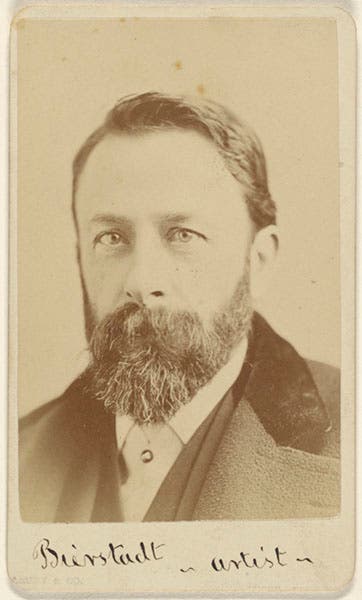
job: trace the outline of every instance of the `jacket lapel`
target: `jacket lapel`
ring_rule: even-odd
[[[323,517],[335,515],[339,509],[339,487],[340,477],[338,460],[315,455],[290,448],[278,447],[272,437],[267,433],[250,405],[244,399],[238,405],[209,470],[192,518],[196,520],[226,519],[241,520],[300,518]]]
[[[305,451],[317,453],[323,443],[324,434],[329,431],[331,424],[327,410],[320,396],[306,363],[289,343],[276,334],[261,316],[257,312],[254,316],[251,337],[249,341],[249,349],[245,363],[249,370],[244,391],[239,388],[236,381],[235,392],[237,402],[243,396],[253,409],[264,427],[278,445],[291,446]]]
[[[277,518],[297,516],[317,515],[319,510],[333,511],[337,501],[339,481],[338,461],[315,455],[322,446],[324,436],[330,427],[329,417],[305,362],[290,345],[275,334],[260,315],[255,314],[248,353],[240,376],[234,387],[236,407],[230,422],[225,431],[206,478],[193,518],[197,519],[224,518]],[[315,487],[316,477],[319,482],[319,492]],[[330,494],[331,484],[334,491]]]

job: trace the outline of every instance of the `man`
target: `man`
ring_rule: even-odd
[[[253,302],[265,288],[278,247],[275,205],[269,193],[263,149],[253,131],[216,103],[149,93],[123,98],[79,150],[73,164],[73,212],[78,242],[78,257],[83,290],[86,332],[91,355],[89,367],[61,396],[23,419],[20,426],[20,506],[22,518],[28,521],[154,521],[161,520],[306,518],[335,515],[339,512],[338,409],[338,380],[335,370],[319,363],[307,363],[253,311]]]

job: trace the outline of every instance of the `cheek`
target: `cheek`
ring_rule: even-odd
[[[107,314],[115,309],[118,304],[122,285],[122,275],[109,264],[100,263],[83,260],[82,267],[83,280],[87,291],[89,300],[98,318],[102,318]]]
[[[245,244],[239,244],[219,249],[215,248],[214,250],[199,267],[194,277],[200,277],[206,280],[208,279],[212,281],[214,286],[217,282],[218,291],[222,294],[223,289],[227,290],[233,288],[235,281],[239,280],[245,268],[246,260],[248,253],[248,249]]]
[[[183,269],[179,276],[179,285],[182,290],[186,291],[189,302],[193,310],[195,310],[203,317],[208,318],[225,305],[229,301],[233,294],[237,285],[241,278],[245,268],[246,254],[244,249],[238,248],[238,251],[221,254],[214,253],[212,257],[199,262],[196,266],[191,266],[187,269]]]

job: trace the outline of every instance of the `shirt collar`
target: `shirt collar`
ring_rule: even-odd
[[[247,347],[247,339],[246,336],[234,350],[227,364],[223,366],[209,382],[202,387],[188,404],[181,407],[168,423],[157,425],[146,425],[147,432],[157,435],[157,431],[161,428],[166,426],[171,428],[179,438],[183,444],[187,444],[200,425],[205,420],[232,385],[233,385],[239,374],[246,355]],[[116,434],[118,447],[121,448],[133,427],[137,427],[132,418],[127,415],[116,415]]]
[[[188,404],[181,407],[178,411],[170,420],[168,424],[175,432],[184,444],[188,443],[194,433],[215,407],[229,389],[233,385],[239,374],[246,354],[247,346],[247,340],[245,337],[236,349],[227,364],[223,366],[209,382],[202,387]]]

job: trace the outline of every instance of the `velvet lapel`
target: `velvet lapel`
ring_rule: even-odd
[[[318,391],[306,363],[289,343],[276,334],[259,314],[255,312],[249,343],[249,349],[241,376],[245,378],[244,369],[248,367],[248,371],[244,392],[241,388],[238,381],[235,386],[235,393],[236,401],[240,401],[241,395],[251,405],[266,431],[270,434],[277,444],[301,449],[310,452],[317,453],[323,442],[324,435],[331,427],[330,419],[325,406],[319,395]]]

